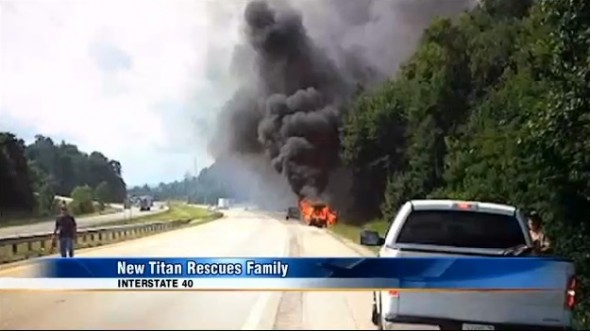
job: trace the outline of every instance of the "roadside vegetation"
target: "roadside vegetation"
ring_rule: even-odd
[[[60,202],[55,196],[72,197],[72,201],[68,202],[71,212],[77,215],[88,215],[110,211],[108,203],[122,203],[126,196],[126,186],[121,176],[122,167],[118,161],[109,159],[99,152],[86,153],[79,151],[77,146],[64,142],[57,144],[50,138],[39,135],[34,142],[28,145],[21,139],[9,132],[0,132],[0,182],[2,186],[0,193],[0,226],[47,220],[57,214]]]
[[[452,198],[514,204],[527,210],[535,209],[544,217],[548,234],[554,241],[556,254],[574,259],[579,277],[580,300],[576,315],[583,326],[590,327],[590,198],[590,66],[590,0],[486,0],[479,7],[451,19],[438,19],[425,31],[420,45],[398,74],[379,88],[360,95],[346,120],[343,140],[346,160],[369,185],[356,188],[365,219],[357,218],[356,226],[376,217],[390,220],[404,201],[419,198]]]

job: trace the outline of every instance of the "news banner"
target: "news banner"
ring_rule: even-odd
[[[561,283],[562,274],[556,273],[551,264],[560,260],[555,258],[496,258],[355,258],[245,258],[42,258],[36,261],[36,274],[18,278],[0,277],[0,290],[147,290],[156,291],[179,290],[246,290],[273,291],[296,290],[306,291],[323,290],[373,290],[386,289],[411,290],[422,289],[455,290],[521,290],[525,289],[552,290]]]

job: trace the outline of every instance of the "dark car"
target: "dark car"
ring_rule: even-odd
[[[287,214],[285,218],[286,220],[293,219],[299,219],[300,217],[300,212],[299,208],[295,207],[291,207],[287,209]]]

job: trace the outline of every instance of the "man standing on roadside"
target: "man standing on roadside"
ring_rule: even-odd
[[[62,257],[74,257],[74,248],[76,237],[77,229],[77,225],[74,217],[69,214],[66,206],[62,204],[61,208],[61,213],[56,220],[54,234],[53,233],[54,239],[59,230],[59,244],[60,252]]]
[[[542,218],[540,216],[537,212],[532,212],[529,216],[529,222],[528,222],[530,234],[532,238],[534,245],[538,252],[543,253],[548,253],[551,248],[550,242],[544,231],[542,222]]]

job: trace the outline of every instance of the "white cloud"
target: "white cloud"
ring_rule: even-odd
[[[206,140],[191,122],[210,123],[218,107],[228,95],[227,70],[232,48],[239,36],[238,26],[244,1],[127,0],[35,1],[0,1],[0,128],[14,130],[1,122],[3,116],[48,136],[68,138],[85,150],[98,150],[122,162],[128,182],[132,184],[172,179],[193,168],[192,158],[198,156],[200,165],[205,165]]]

